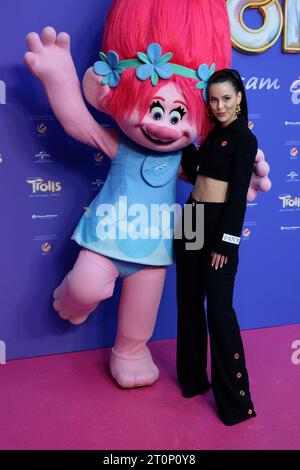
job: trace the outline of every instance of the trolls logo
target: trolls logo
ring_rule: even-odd
[[[57,193],[61,191],[61,183],[57,181],[53,181],[49,180],[46,182],[41,178],[37,178],[33,179],[30,179],[26,180],[27,183],[32,185],[32,194],[51,192],[52,193]]]
[[[279,198],[282,202],[282,207],[283,209],[294,210],[294,208],[300,208],[300,197],[293,197],[290,195],[281,195],[283,196],[279,196]]]
[[[233,47],[243,53],[248,53],[257,54],[262,53],[271,48],[278,39],[283,29],[282,51],[288,53],[300,53],[300,4],[299,0],[285,0],[282,8],[278,0],[227,0],[227,5],[231,27]],[[247,9],[257,9],[262,19],[262,25],[256,29],[250,28],[245,24],[243,16]]]
[[[300,340],[294,340],[291,346],[292,349],[295,349],[291,357],[291,360],[294,365],[299,365],[300,363]]]
[[[296,105],[299,104],[300,104],[300,77],[299,75],[299,79],[295,80],[292,84],[290,88],[290,91],[292,95],[291,98],[292,103]]]
[[[0,340],[0,365],[2,364],[6,364],[6,345],[4,341],[2,340]]]
[[[6,85],[4,81],[0,80],[0,104],[6,104]]]

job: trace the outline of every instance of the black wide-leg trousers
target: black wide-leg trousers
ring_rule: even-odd
[[[175,240],[177,279],[178,325],[177,354],[177,373],[183,396],[190,397],[204,392],[212,386],[214,396],[220,418],[226,425],[232,425],[256,415],[251,399],[243,345],[239,326],[233,304],[234,283],[238,265],[238,253],[228,259],[228,263],[217,269],[211,266],[212,258],[212,241],[224,204],[220,203],[204,203],[204,246],[196,251],[187,249],[186,242],[191,242],[184,237]],[[193,229],[195,227],[196,207],[199,203],[190,196],[184,208],[181,222],[183,227],[187,212],[187,204],[191,204]],[[210,339],[211,363],[211,385],[207,376],[207,355],[208,331]],[[207,306],[207,317],[205,313],[205,297]]]

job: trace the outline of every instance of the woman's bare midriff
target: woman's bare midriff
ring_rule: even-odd
[[[201,175],[198,175],[195,184],[193,191],[193,198],[198,201],[203,202],[226,202],[228,197],[229,189],[229,183],[209,177]]]

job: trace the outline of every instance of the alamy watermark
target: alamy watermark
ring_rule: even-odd
[[[0,80],[0,104],[6,104],[6,85],[4,81],[2,80]]]
[[[124,240],[129,238],[133,240],[144,239],[160,239],[164,240],[171,239],[186,239],[186,250],[198,250],[203,247],[204,239],[204,208],[203,204],[185,204],[184,215],[183,221],[181,218],[182,209],[180,204],[176,203],[172,205],[151,203],[150,207],[140,203],[128,204],[127,196],[120,196],[117,204],[104,203],[97,206],[96,210],[96,214],[100,219],[97,224],[96,229],[97,237],[102,240],[108,239],[115,240]],[[87,219],[91,216],[91,210],[89,207],[86,212]]]
[[[0,340],[0,365],[2,364],[6,364],[6,345],[4,341],[2,340]]]
[[[292,344],[291,343],[291,348],[296,350],[292,353],[291,357],[291,360],[294,365],[299,365],[300,363],[300,340],[294,340]]]

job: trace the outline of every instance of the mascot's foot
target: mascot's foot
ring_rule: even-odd
[[[85,322],[89,315],[90,314],[74,314],[74,311],[71,312],[66,309],[61,307],[59,300],[55,300],[53,304],[54,309],[58,312],[59,315],[62,319],[67,320],[71,323],[75,325],[78,325],[84,322]]]
[[[53,306],[54,308],[62,319],[67,320],[71,323],[75,325],[78,325],[86,321],[86,320],[93,309],[91,311],[85,312],[74,312],[74,308],[72,310],[62,303],[59,297],[58,289],[56,289],[53,295],[55,300],[54,299]]]
[[[112,349],[110,360],[110,369],[112,376],[121,388],[131,388],[148,386],[153,384],[159,378],[159,371],[157,367],[154,363],[149,349],[145,346],[142,353],[139,352],[138,357],[118,353],[115,349]]]

